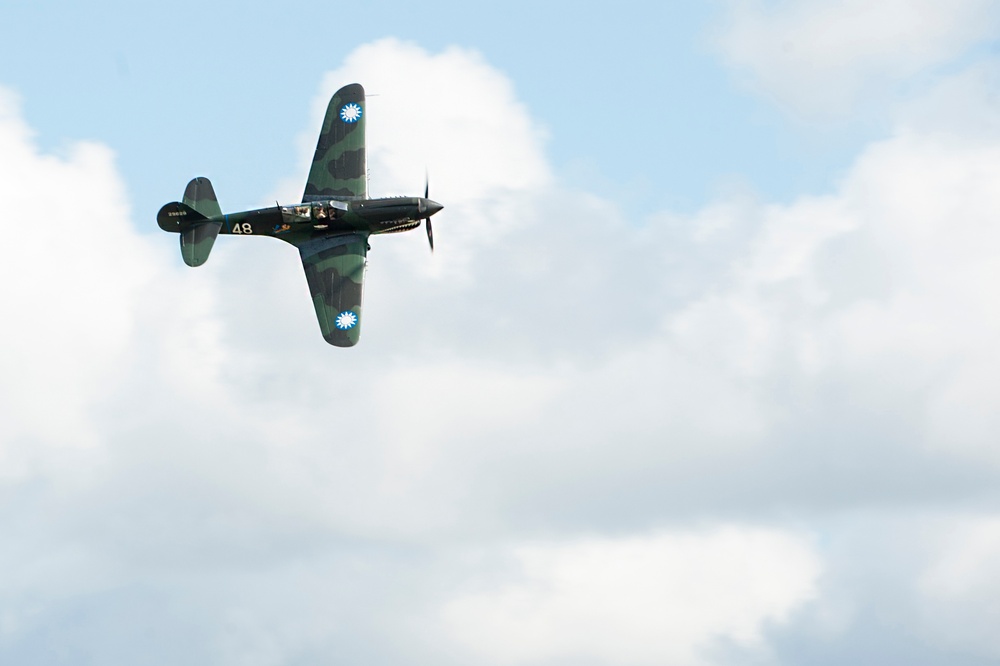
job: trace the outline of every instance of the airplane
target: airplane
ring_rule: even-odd
[[[286,241],[299,250],[322,335],[329,344],[340,347],[355,346],[360,336],[363,289],[370,235],[410,231],[424,223],[431,252],[434,248],[431,217],[444,207],[430,198],[426,179],[424,197],[368,198],[365,131],[366,119],[365,91],[361,85],[354,83],[337,90],[329,102],[303,196],[298,204],[223,214],[211,182],[202,176],[189,181],[181,202],[167,203],[157,214],[157,224],[166,232],[179,233],[182,260],[191,268],[205,264],[218,235],[267,236]]]

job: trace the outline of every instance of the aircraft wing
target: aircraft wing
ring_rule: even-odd
[[[366,266],[367,238],[360,234],[349,234],[312,240],[300,245],[299,249],[320,327],[325,340],[332,345],[343,347],[354,346],[358,341],[360,332],[364,279]]]
[[[354,197],[367,198],[367,178],[365,128],[365,93],[361,84],[350,84],[337,91],[329,102],[303,196],[303,202],[329,199],[333,197]]]

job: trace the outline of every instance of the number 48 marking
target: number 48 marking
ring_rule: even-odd
[[[238,223],[233,226],[232,231],[233,234],[252,234],[253,230],[250,223],[244,223],[240,224]]]

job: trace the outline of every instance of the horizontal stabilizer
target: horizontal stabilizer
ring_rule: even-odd
[[[181,232],[180,239],[182,258],[187,265],[193,267],[200,266],[206,262],[216,239],[222,226],[222,222],[206,222],[199,224],[195,224]]]
[[[209,218],[222,216],[222,211],[210,180],[204,177],[198,177],[191,180],[186,187],[183,198],[183,203]]]

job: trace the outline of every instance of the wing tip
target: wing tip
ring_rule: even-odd
[[[328,336],[324,336],[324,340],[329,344],[336,347],[345,348],[356,346],[359,340],[359,336],[353,336],[353,339],[350,337],[342,335],[330,335]]]

